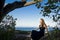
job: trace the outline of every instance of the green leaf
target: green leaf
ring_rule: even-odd
[[[41,6],[41,4],[40,3],[36,3],[36,7],[39,9]]]

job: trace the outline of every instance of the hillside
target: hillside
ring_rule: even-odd
[[[51,31],[49,33],[45,34],[45,36],[42,37],[40,40],[60,40],[60,30],[56,29],[55,30]],[[16,38],[16,40],[31,40],[31,37],[28,37],[28,35],[30,35],[30,32],[27,31],[19,31],[19,33],[18,34],[21,34],[19,37]],[[21,36],[21,35],[24,35],[24,36]],[[23,34],[22,33],[23,33]]]
[[[60,40],[60,30],[58,29],[54,29],[56,30],[51,31],[43,37],[39,40]]]

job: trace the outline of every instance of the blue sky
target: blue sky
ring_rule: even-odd
[[[48,18],[49,17],[44,17],[40,14],[38,13],[40,13],[40,9],[37,9],[35,5],[31,5],[26,7],[16,9],[10,12],[9,15],[11,15],[15,18],[17,18],[16,25],[16,27],[38,27],[39,26],[39,22],[40,18],[43,18],[45,21],[47,25],[54,26],[55,24],[52,19]],[[17,0],[7,0],[6,1],[5,3],[8,4],[6,3],[11,3],[15,1]],[[18,0],[16,1],[20,1]],[[53,25],[53,23],[54,23],[54,24]]]

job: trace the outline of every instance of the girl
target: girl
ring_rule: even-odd
[[[31,36],[32,40],[38,40],[42,37],[44,36],[45,30],[45,28],[48,32],[47,27],[46,23],[45,25],[44,19],[41,18],[40,21],[39,29],[41,29],[39,31],[33,30],[32,31]]]

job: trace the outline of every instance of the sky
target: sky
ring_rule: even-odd
[[[38,8],[34,5],[36,4],[25,7],[16,9],[10,12],[9,15],[11,15],[15,18],[17,18],[16,25],[16,27],[38,27],[40,23],[39,23],[41,18],[43,18],[44,19],[46,24],[51,26],[55,26],[56,25],[55,21],[54,23],[52,19],[47,17],[43,17],[42,14],[38,14],[40,13],[40,9],[36,9]],[[11,3],[15,1],[20,1],[18,0],[6,0],[5,3],[8,4],[6,3]]]

